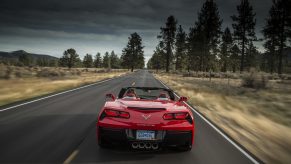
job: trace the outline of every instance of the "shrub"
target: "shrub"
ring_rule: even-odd
[[[70,74],[74,76],[75,75],[81,75],[82,72],[80,70],[76,69],[77,70],[72,70],[71,69]]]
[[[13,78],[13,71],[14,71],[13,67],[8,66],[6,70],[4,75],[4,79],[9,79]]]
[[[15,76],[18,78],[24,77],[23,76],[22,72],[18,70],[18,71],[15,72]]]
[[[186,77],[194,77],[194,76],[192,72],[186,72],[188,73],[183,73],[183,75],[181,76]]]
[[[105,73],[107,71],[104,69],[100,69],[102,70],[97,70],[96,74],[97,73]]]
[[[58,77],[66,75],[59,72],[60,71],[45,69],[43,69],[37,73],[37,76],[40,77]]]
[[[257,71],[253,70],[251,70],[250,73],[247,74],[243,76],[242,81],[242,86],[245,87],[249,88],[262,89],[267,87],[268,80],[263,74],[259,74]]]

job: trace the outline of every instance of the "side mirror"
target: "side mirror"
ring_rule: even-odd
[[[187,97],[182,97],[184,96],[180,97],[181,98],[177,101],[182,102],[186,102],[188,100]]]
[[[106,98],[108,98],[112,99],[113,102],[115,99],[116,99],[114,95],[110,93],[108,94],[106,94]]]

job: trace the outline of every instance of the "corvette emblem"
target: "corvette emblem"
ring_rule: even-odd
[[[143,114],[142,117],[146,120],[150,118],[152,116],[150,114],[148,115]]]

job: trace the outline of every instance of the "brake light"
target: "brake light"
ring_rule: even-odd
[[[186,118],[188,115],[188,113],[176,113],[174,115],[176,120],[177,119],[186,119]]]
[[[129,118],[130,116],[128,112],[120,112],[119,115],[120,117],[125,118]]]
[[[105,109],[104,112],[106,115],[106,116],[111,117],[127,118],[131,117],[129,116],[131,115],[127,112],[121,111],[110,109]]]
[[[174,114],[172,113],[166,113],[165,115],[164,113],[163,119],[168,120],[174,119]]]
[[[107,116],[116,117],[118,116],[118,111],[108,109],[104,109],[106,110],[104,111]]]
[[[164,114],[163,119],[168,120],[172,120],[176,119],[177,120],[181,120],[185,119],[190,115],[186,112],[182,112],[178,113],[168,113]]]

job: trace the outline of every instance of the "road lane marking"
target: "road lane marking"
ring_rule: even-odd
[[[226,135],[219,129],[209,121],[194,108],[187,103],[189,102],[185,102],[186,105],[191,109],[201,118],[208,124],[217,132],[223,137],[236,148],[250,160],[255,164],[259,164],[261,162],[258,162],[255,158],[254,159],[251,155],[238,145],[231,139]],[[162,82],[161,80],[157,79],[162,85],[168,89],[170,89],[167,85]],[[178,98],[180,98],[180,96],[174,92],[175,96]],[[155,76],[154,78],[156,79]]]
[[[79,150],[74,150],[76,151],[73,151],[71,155],[63,162],[63,164],[67,164],[71,163],[71,162],[76,156],[79,152]]]
[[[53,97],[64,94],[70,92],[85,88],[95,85],[109,81],[117,78],[122,77],[120,76],[118,77],[109,79],[101,81],[91,84],[80,87],[73,89],[65,91],[58,93],[48,96],[44,97],[34,100],[23,103],[13,106],[2,109],[1,108],[0,112],[8,111],[7,110],[15,108],[29,104],[39,101]]]

